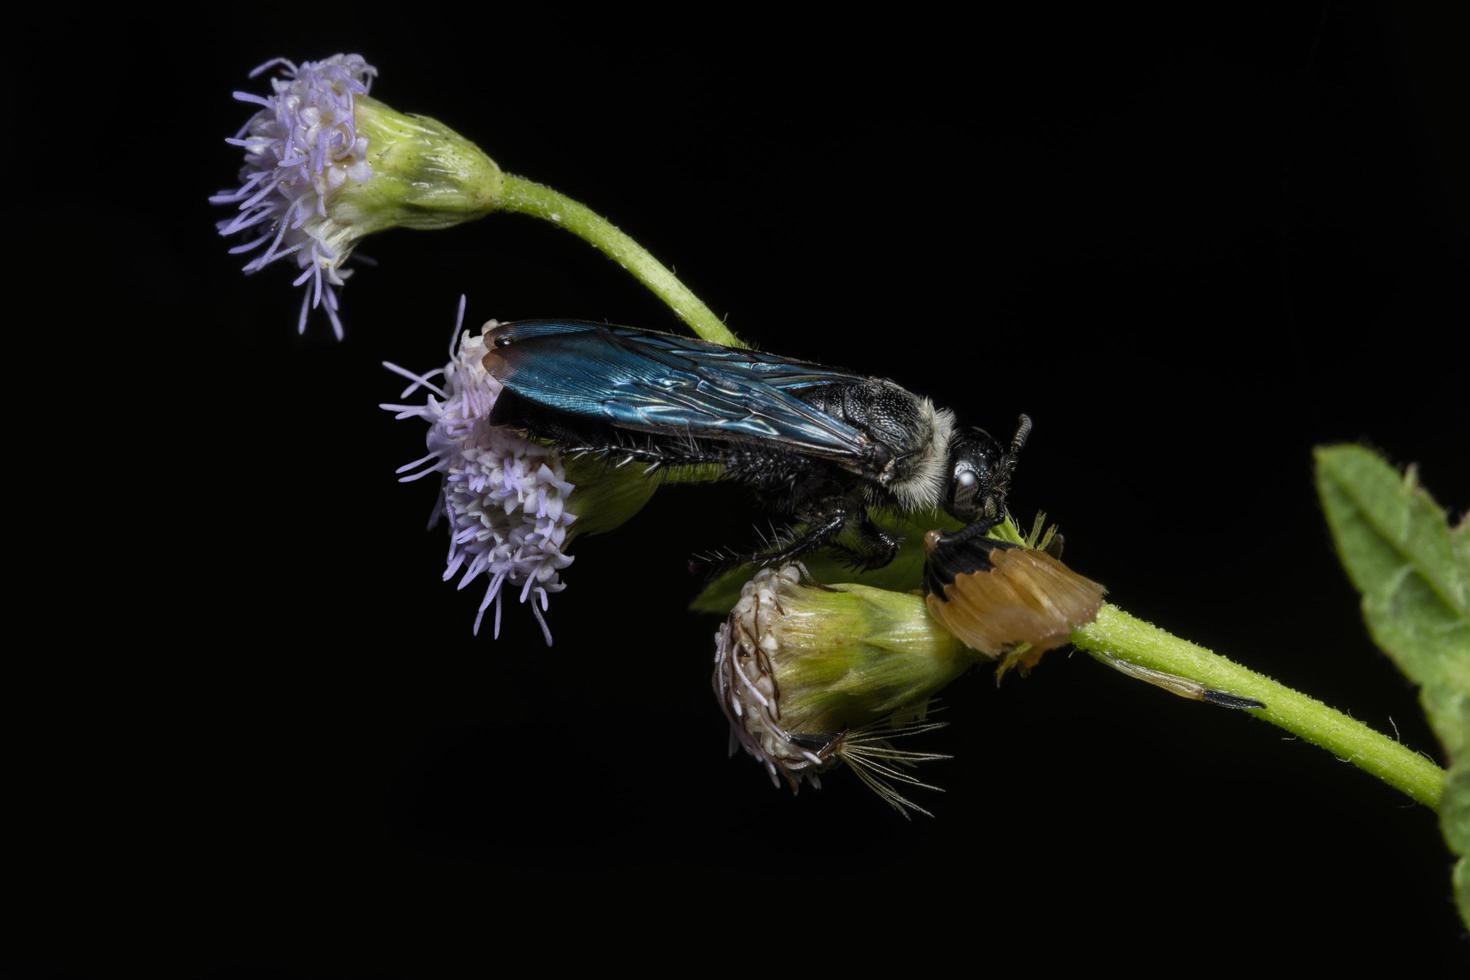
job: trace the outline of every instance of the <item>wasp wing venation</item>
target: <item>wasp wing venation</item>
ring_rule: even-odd
[[[872,451],[871,440],[859,430],[803,401],[793,391],[818,385],[861,380],[857,375],[756,352],[722,347],[694,339],[599,324],[562,321],[522,321],[500,325],[487,338],[486,368],[507,388],[523,399],[550,410],[592,419],[626,430],[737,442],[779,442],[785,448],[832,461],[858,472]]]

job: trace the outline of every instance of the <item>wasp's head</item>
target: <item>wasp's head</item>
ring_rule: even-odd
[[[945,510],[952,516],[967,523],[983,518],[999,518],[1004,512],[1005,500],[1017,459],[1031,428],[1030,418],[1022,414],[1009,449],[1005,448],[982,429],[972,428],[957,433],[951,441],[949,453],[949,481],[944,502]]]

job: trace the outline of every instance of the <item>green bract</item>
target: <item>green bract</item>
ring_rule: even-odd
[[[355,99],[356,132],[368,140],[366,159],[373,172],[368,181],[344,183],[327,201],[334,219],[353,226],[360,236],[394,227],[430,230],[444,228],[483,216],[496,208],[506,180],[499,167],[478,146],[439,121],[425,116],[401,113],[368,96],[362,94]]]

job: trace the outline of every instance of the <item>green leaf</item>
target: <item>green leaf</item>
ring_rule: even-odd
[[[1370,450],[1355,446],[1320,447],[1316,453],[1318,487],[1337,548],[1351,579],[1363,595],[1364,616],[1374,640],[1424,692],[1424,702],[1432,723],[1453,758],[1462,755],[1469,741],[1460,702],[1470,695],[1470,540],[1463,526],[1452,533],[1445,514],[1415,482],[1412,471],[1403,477]]]
[[[1374,641],[1421,690],[1421,703],[1453,762],[1440,808],[1442,828],[1450,848],[1462,857],[1454,871],[1454,886],[1462,917],[1470,926],[1470,525],[1464,522],[1451,531],[1445,512],[1418,486],[1412,469],[1403,476],[1370,450],[1356,446],[1321,447],[1316,451],[1318,489],[1336,547],[1350,577],[1361,593],[1365,619]]]
[[[1446,784],[1440,815],[1442,830],[1452,850],[1461,856],[1452,873],[1453,891],[1462,918],[1470,927],[1470,760],[1463,760],[1451,767]]]

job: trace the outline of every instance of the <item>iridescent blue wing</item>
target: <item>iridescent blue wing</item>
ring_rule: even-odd
[[[587,418],[625,430],[733,442],[776,441],[789,449],[857,468],[871,450],[871,440],[858,430],[802,401],[794,392],[826,384],[863,382],[865,378],[848,372],[753,351],[723,347],[692,338],[587,322],[533,320],[502,324],[486,337],[488,370],[519,398],[550,410]]]

